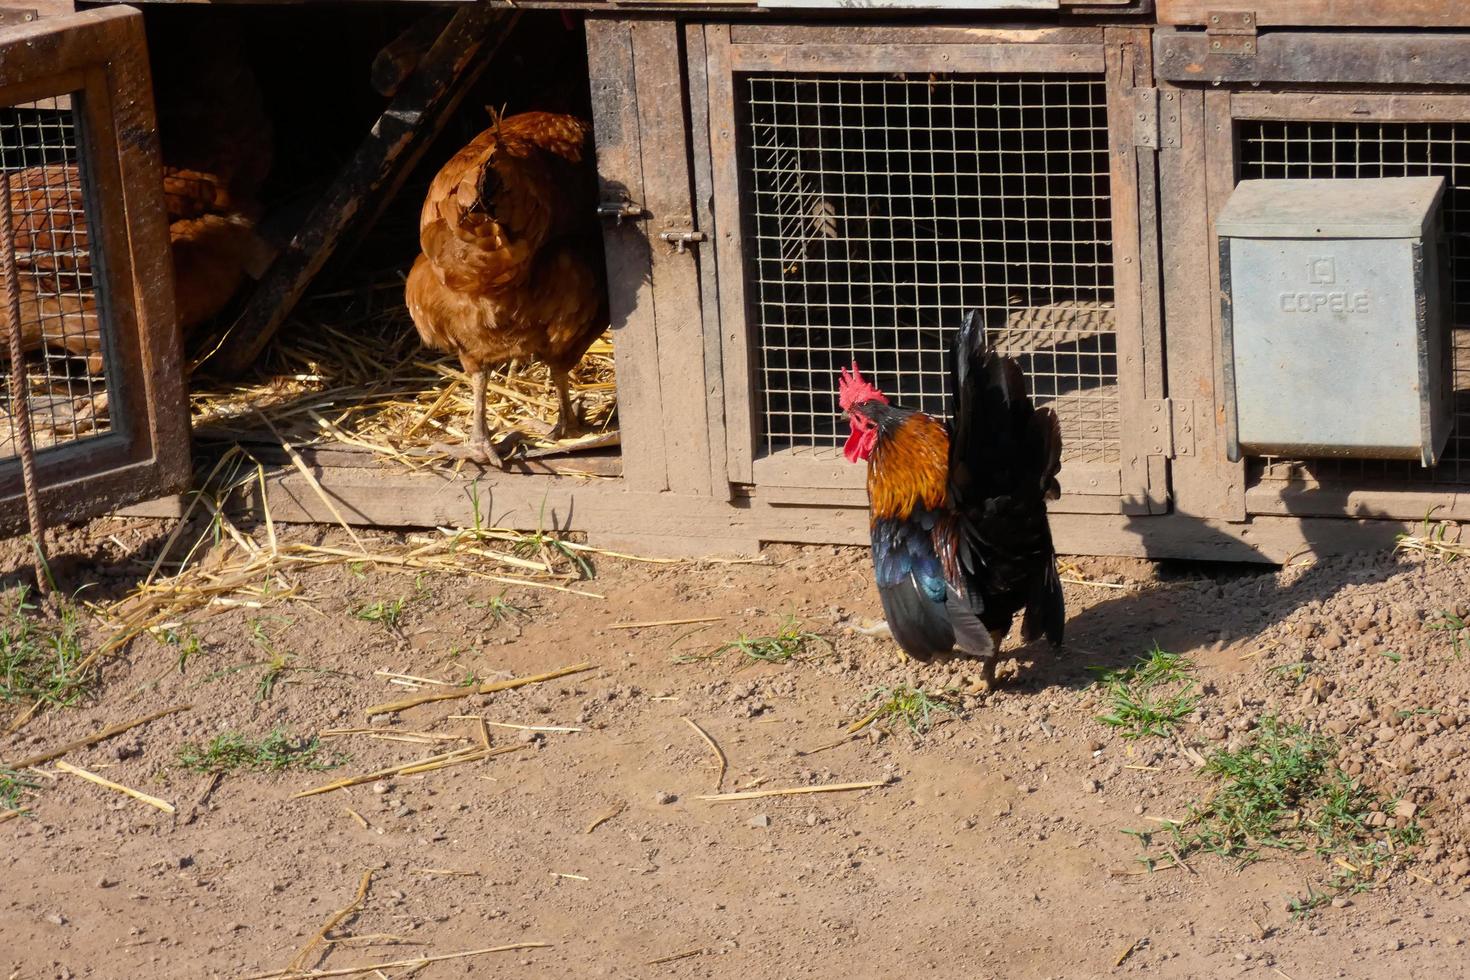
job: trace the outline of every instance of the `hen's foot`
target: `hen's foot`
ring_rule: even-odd
[[[558,420],[548,431],[547,438],[553,441],[571,439],[587,434],[589,430],[581,410],[580,401],[575,401],[570,411],[559,412]]]
[[[451,455],[458,460],[465,460],[485,466],[493,466],[506,469],[507,457],[493,446],[489,439],[470,439],[465,442],[437,442],[429,448],[436,453]],[[501,450],[514,443],[514,439],[503,439],[500,444]]]
[[[981,661],[980,676],[977,682],[970,688],[968,693],[976,694],[985,693],[993,693],[1000,687],[996,675],[998,657],[992,656]]]

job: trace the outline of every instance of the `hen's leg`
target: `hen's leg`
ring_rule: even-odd
[[[485,465],[504,466],[505,461],[492,444],[486,418],[486,392],[487,378],[485,370],[470,371],[473,400],[473,405],[470,436],[462,445],[437,445],[432,448],[459,458],[474,461]]]
[[[583,433],[585,429],[585,424],[578,407],[573,404],[569,386],[569,371],[552,368],[551,379],[557,393],[558,405],[558,420],[549,433],[549,438],[554,440],[572,438]]]

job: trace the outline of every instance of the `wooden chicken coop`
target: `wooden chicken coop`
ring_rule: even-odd
[[[867,543],[864,471],[843,461],[835,376],[853,358],[898,403],[943,413],[946,348],[966,309],[986,310],[992,343],[1022,362],[1035,398],[1059,413],[1065,446],[1053,527],[1061,552],[1278,561],[1299,553],[1382,546],[1432,511],[1436,518],[1470,520],[1470,10],[1446,1],[989,0],[852,6],[819,0],[522,3],[515,15],[489,6],[448,6],[424,34],[433,47],[258,284],[242,319],[264,327],[230,349],[246,363],[339,243],[351,237],[358,201],[337,196],[353,185],[390,196],[422,144],[416,125],[450,110],[466,66],[489,64],[511,17],[559,17],[580,25],[597,153],[615,360],[619,449],[579,459],[575,477],[551,461],[499,470],[395,470],[331,444],[302,451],[313,480],[286,463],[265,490],[274,519],[417,526],[470,521],[476,506],[500,524],[550,523],[651,553],[745,553],[768,541]],[[1353,180],[1443,177],[1434,278],[1445,285],[1444,315],[1422,325],[1442,345],[1451,424],[1432,465],[1340,449],[1330,436],[1312,452],[1232,457],[1231,292],[1254,284],[1230,281],[1215,224],[1241,180],[1341,179],[1345,213],[1354,209]],[[166,341],[169,306],[157,297],[157,202],[130,190],[129,167],[149,167],[149,81],[122,47],[104,57],[77,38],[137,31],[136,16],[114,8],[1,27],[0,88],[13,108],[0,132],[8,172],[29,164],[26,147],[50,145],[37,99],[61,99],[86,115],[79,146],[99,297],[113,440],[37,446],[40,484],[73,487],[69,457],[105,482],[70,500],[122,501],[181,488],[187,447],[177,352]],[[19,500],[18,460],[0,464],[8,503]]]

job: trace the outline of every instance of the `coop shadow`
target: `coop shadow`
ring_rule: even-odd
[[[1145,557],[1157,561],[1158,585],[1148,589],[1115,583],[1087,586],[1115,594],[1089,605],[1067,619],[1065,646],[1054,651],[1042,640],[1014,650],[1020,665],[1013,687],[1032,692],[1055,686],[1077,689],[1096,680],[1095,668],[1111,669],[1132,664],[1155,646],[1172,651],[1227,648],[1251,639],[1308,604],[1325,602],[1347,587],[1381,583],[1399,571],[1390,559],[1401,525],[1378,513],[1363,513],[1354,516],[1382,524],[1356,523],[1360,538],[1344,537],[1341,520],[1301,518],[1303,546],[1288,560],[1301,571],[1282,582],[1280,565],[1264,562],[1257,548],[1203,521],[1182,515],[1130,517],[1126,529],[1141,540]],[[1177,559],[1181,537],[1200,559]],[[1159,544],[1160,521],[1169,521],[1169,547]],[[1311,506],[1310,494],[1303,494],[1299,510],[1322,512]]]

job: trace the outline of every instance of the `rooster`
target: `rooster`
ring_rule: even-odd
[[[595,183],[590,156],[590,126],[575,117],[543,112],[529,112],[501,118],[452,157],[432,181],[420,217],[420,253],[408,277],[404,299],[421,338],[426,345],[457,354],[471,381],[474,404],[470,436],[466,445],[436,448],[482,463],[503,465],[501,450],[493,445],[485,414],[486,369],[513,359],[539,357],[547,363],[558,402],[558,419],[550,435],[556,439],[574,434],[582,425],[570,398],[568,374],[609,322],[600,229],[595,218]]]
[[[950,353],[951,424],[896,405],[863,378],[857,364],[840,373],[839,400],[852,428],[843,453],[850,462],[866,461],[873,563],[880,598],[892,637],[908,655],[923,662],[956,650],[981,660],[985,687],[993,687],[997,655],[1016,614],[1024,609],[1022,636],[1027,642],[1044,634],[1054,645],[1062,642],[1065,611],[1045,502],[1059,497],[1060,425],[1053,410],[1032,406],[1019,365],[988,348],[980,316],[969,313]]]

